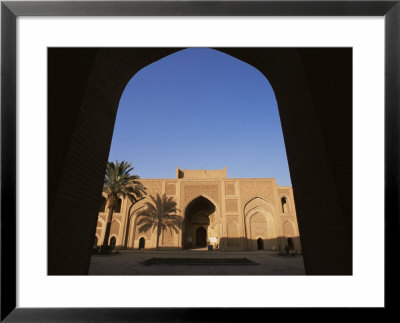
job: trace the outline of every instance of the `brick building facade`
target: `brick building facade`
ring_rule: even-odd
[[[159,245],[161,249],[184,249],[203,248],[210,245],[221,250],[284,250],[287,246],[291,249],[301,251],[297,220],[292,187],[288,186],[278,186],[274,178],[227,178],[227,171],[225,166],[222,170],[182,170],[176,167],[176,179],[140,179],[147,189],[147,196],[166,195],[174,198],[183,220],[182,226],[178,234],[168,231],[162,232]],[[121,199],[118,208],[114,211],[110,234],[110,244],[115,245],[116,249],[152,249],[156,247],[156,231],[139,232],[137,225],[139,211],[144,207],[146,198],[132,205],[128,199]],[[101,245],[103,241],[107,219],[107,208],[104,203],[99,213],[96,231],[97,245]]]

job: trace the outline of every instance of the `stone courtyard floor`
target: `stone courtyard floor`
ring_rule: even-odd
[[[89,275],[305,275],[302,255],[290,256],[278,256],[277,252],[269,251],[226,252],[218,251],[196,250],[170,251],[131,250],[129,251],[119,251],[120,255],[103,256],[99,255],[93,255],[91,259],[91,263],[89,271]],[[215,258],[220,259],[246,258],[257,265],[238,264],[234,265],[196,264],[192,265],[176,264],[144,265],[143,262],[153,258],[196,258],[211,259]]]

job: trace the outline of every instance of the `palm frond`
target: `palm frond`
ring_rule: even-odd
[[[134,170],[130,163],[124,161],[120,162],[117,160],[114,162],[108,162],[107,164],[105,177],[103,187],[103,191],[107,197],[107,200],[113,203],[109,203],[109,207],[113,207],[113,206],[120,197],[124,198],[128,198],[132,203],[134,203],[141,198],[146,194],[146,189],[142,183],[137,179],[141,178],[137,175],[133,175],[129,174]]]
[[[149,201],[146,201],[143,209],[138,216],[141,216],[136,224],[140,227],[138,232],[143,232],[151,228],[152,228],[153,232],[158,226],[159,228],[157,234],[160,235],[163,231],[168,230],[172,233],[173,230],[177,234],[182,224],[182,217],[177,214],[179,211],[176,203],[172,197],[167,197],[166,194],[161,195],[157,193],[156,196],[149,196]]]
[[[153,226],[153,224],[151,223],[147,223],[143,224],[142,226],[140,226],[138,231],[139,233],[146,232],[152,228]]]

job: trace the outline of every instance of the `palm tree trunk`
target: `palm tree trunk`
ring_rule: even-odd
[[[111,207],[110,209],[109,207],[108,219],[107,223],[106,230],[102,247],[107,247],[108,245],[109,236],[111,227],[112,220],[113,214],[113,207]]]
[[[158,221],[157,228],[157,234],[156,247],[157,252],[159,249],[159,240],[161,225],[160,221]]]
[[[125,238],[124,245],[124,250],[128,249],[127,248],[128,240],[129,229],[130,223],[130,217],[128,213],[128,216],[126,226]]]
[[[128,240],[129,230],[130,222],[132,215],[130,213],[132,208],[134,204],[135,203],[132,203],[129,208],[128,211],[126,227],[125,237],[124,246],[125,251],[127,248]]]

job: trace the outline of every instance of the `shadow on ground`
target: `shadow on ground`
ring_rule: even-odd
[[[152,258],[140,263],[143,265],[149,266],[154,265],[194,265],[198,266],[209,265],[258,265],[258,264],[246,258]]]
[[[197,250],[193,251],[189,250],[179,251],[160,251],[137,250],[133,251],[119,251],[120,255],[109,257],[105,257],[92,255],[89,275],[305,275],[303,260],[302,255],[282,256],[277,256],[277,252],[271,251],[256,251],[228,252]],[[255,265],[245,265],[247,264],[257,264]]]

